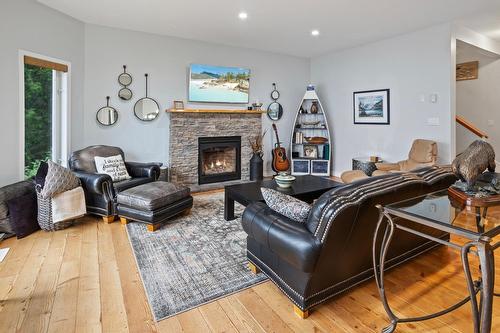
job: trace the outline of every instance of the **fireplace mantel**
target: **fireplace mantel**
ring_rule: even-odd
[[[266,111],[258,110],[235,109],[167,109],[166,112],[171,113],[207,113],[228,114],[262,114]]]

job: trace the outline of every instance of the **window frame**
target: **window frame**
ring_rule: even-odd
[[[19,156],[19,180],[24,180],[25,165],[25,76],[24,68],[25,64],[25,56],[36,58],[41,60],[59,64],[67,67],[66,77],[61,80],[66,82],[66,94],[62,95],[60,99],[61,105],[60,104],[61,113],[58,118],[61,128],[58,148],[60,157],[56,155],[52,157],[55,162],[67,167],[71,144],[71,74],[72,72],[71,63],[67,61],[24,50],[19,50],[19,92]]]

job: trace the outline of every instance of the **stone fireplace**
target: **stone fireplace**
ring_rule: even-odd
[[[241,179],[241,136],[224,136],[222,137],[198,137],[198,184],[204,184],[222,182]]]
[[[262,131],[261,113],[244,112],[234,113],[229,112],[191,111],[187,110],[183,111],[177,110],[170,113],[169,156],[170,177],[171,181],[191,187],[193,191],[221,188],[225,185],[249,180],[249,161],[251,157],[251,147],[248,140]],[[226,141],[222,147],[205,151],[208,164],[199,169],[200,159],[204,155],[199,156],[200,147],[206,144],[205,139],[209,137],[213,141],[219,140],[223,141],[235,137],[239,137],[240,150],[238,159],[229,161],[231,157],[238,154],[237,149],[228,146]],[[237,163],[239,159],[240,165],[240,174],[237,178]],[[220,161],[225,156],[225,161]],[[217,144],[221,142],[211,142]]]

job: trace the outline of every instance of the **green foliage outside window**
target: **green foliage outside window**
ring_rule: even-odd
[[[51,158],[52,134],[52,70],[30,65],[25,65],[25,177],[28,178],[35,175],[41,160],[45,161]]]

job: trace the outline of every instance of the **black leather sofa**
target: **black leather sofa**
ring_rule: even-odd
[[[253,203],[245,209],[242,219],[243,228],[247,234],[247,256],[254,271],[263,271],[286,295],[294,304],[295,312],[305,319],[310,308],[356,285],[373,277],[372,260],[372,239],[379,215],[375,204],[384,205],[446,188],[457,180],[451,170],[432,167],[406,174],[392,174],[365,179],[333,189],[320,197],[314,204],[306,223],[302,224],[289,219],[273,211],[262,202]],[[387,267],[391,268],[438,245],[438,244],[397,229],[393,238],[388,256]],[[448,239],[450,235],[431,229],[420,228],[421,231],[443,239]]]
[[[117,213],[116,204],[116,195],[120,192],[133,187],[155,181],[158,179],[160,172],[159,163],[148,163],[126,162],[123,150],[117,147],[102,145],[95,145],[73,152],[69,160],[69,168],[80,178],[84,189],[88,213],[102,216],[106,223],[112,221]],[[96,170],[94,156],[106,157],[119,155],[124,159],[128,173],[133,178],[117,182],[113,182],[110,176],[106,174],[98,174]]]

